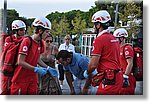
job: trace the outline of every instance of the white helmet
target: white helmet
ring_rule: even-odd
[[[45,28],[51,30],[51,22],[46,18],[45,17],[46,22],[45,20]]]
[[[37,18],[33,21],[32,25],[36,27],[38,26],[42,26],[41,27],[45,28],[45,23],[46,19],[45,21],[46,18],[44,17],[39,17],[41,18]]]
[[[124,28],[120,28],[116,30],[115,30],[113,34],[115,37],[128,37],[128,33]]]
[[[97,11],[92,17],[92,22],[98,22],[105,23],[111,20],[110,14],[105,10],[100,10],[102,11]]]
[[[13,30],[23,28],[25,28],[26,31],[26,26],[24,22],[21,20],[14,20],[12,23],[12,27],[11,25],[12,29]]]

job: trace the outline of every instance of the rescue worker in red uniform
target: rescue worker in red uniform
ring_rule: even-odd
[[[123,84],[124,82],[122,89],[120,90],[120,94],[130,95],[134,95],[136,84],[136,80],[134,76],[133,77],[132,69],[133,65],[134,51],[131,45],[132,44],[126,43],[125,42],[125,38],[129,37],[128,36],[128,32],[123,28],[118,28],[120,29],[115,30],[113,34],[117,39],[118,37],[118,39],[120,43],[120,59],[121,67],[123,71],[123,79],[124,77]]]
[[[12,79],[11,92],[12,95],[36,95],[37,93],[38,85],[37,87],[38,76],[37,78],[37,73],[41,76],[45,75],[47,72],[48,71],[53,76],[57,76],[57,72],[56,69],[53,69],[46,65],[40,58],[40,54],[44,52],[44,46],[42,40],[42,35],[43,37],[45,33],[46,34],[51,27],[51,23],[44,17],[39,17],[41,18],[37,18],[33,21],[34,33],[31,40],[28,38],[24,38],[20,46],[19,50],[18,61],[17,60],[18,65],[15,70],[14,75]],[[43,67],[37,67],[37,64],[41,66]],[[31,43],[32,45],[31,47],[30,45]],[[30,46],[30,48],[28,47]]]
[[[100,82],[98,86],[97,93],[95,94],[100,95],[110,95],[110,94],[114,95],[119,94],[119,90],[120,90],[123,84],[123,74],[121,71],[119,59],[120,52],[119,43],[117,39],[110,33],[108,27],[110,26],[111,18],[109,13],[105,10],[103,10],[96,12],[92,17],[92,21],[94,24],[94,29],[97,34],[98,34],[96,39],[93,42],[93,46],[90,63],[89,63],[87,72],[88,78],[85,85],[83,89],[83,94],[87,94],[88,88],[90,86],[92,79],[92,74],[91,74],[94,69],[96,69],[98,73],[102,73],[103,77]]]
[[[13,42],[20,42],[23,38],[26,30],[26,26],[24,22],[21,20],[14,20],[12,23],[11,27],[12,31],[12,35],[11,35],[7,37],[6,38],[4,44],[4,50],[6,46],[7,48],[8,43]],[[1,75],[1,92],[2,90],[1,94],[4,95],[9,95],[10,93],[10,88],[12,76],[13,72],[12,74],[10,74],[6,72],[5,72],[5,76],[3,71],[1,71],[1,72],[3,73],[0,73]]]

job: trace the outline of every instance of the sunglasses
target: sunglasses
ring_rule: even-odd
[[[52,43],[54,41],[50,40],[46,40],[46,43],[50,43],[48,42]]]
[[[71,40],[69,39],[64,39],[67,40]]]

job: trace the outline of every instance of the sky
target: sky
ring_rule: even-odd
[[[90,6],[95,6],[95,3],[93,3],[97,0],[7,0],[7,9],[14,9],[20,14],[18,15],[22,17],[33,18],[43,16],[45,16],[51,13],[52,12],[58,11],[59,12],[67,12],[72,10],[76,10],[87,11],[92,7]],[[0,0],[2,2],[5,0]]]

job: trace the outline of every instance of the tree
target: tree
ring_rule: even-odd
[[[59,22],[60,21],[64,14],[65,13],[59,13],[57,10],[54,14],[52,11],[52,13],[47,15],[46,18],[47,18],[51,21],[57,20],[55,21]]]
[[[33,34],[34,28],[31,26],[27,26],[27,35],[30,36]]]
[[[8,32],[11,30],[11,24],[14,20],[19,18],[19,13],[17,13],[17,11],[13,9],[11,10],[7,10],[7,21],[6,19],[7,23],[6,21],[7,25],[9,31]]]
[[[89,8],[89,11],[86,12],[82,15],[84,19],[85,20],[87,25],[85,26],[88,28],[92,28],[93,27],[93,23],[91,22],[92,16],[97,10],[98,12],[98,10],[95,5],[95,8],[93,5],[90,10]]]
[[[140,18],[142,13],[141,12],[141,8],[139,4],[135,4],[135,2],[133,1],[131,2],[126,4],[123,11],[119,16],[121,21],[123,22],[127,22],[129,24],[128,28],[129,27],[128,31],[129,35],[129,38],[133,37],[134,33],[135,35],[137,31],[140,27],[139,28],[139,24],[136,23],[136,20]]]
[[[74,10],[64,13],[64,15],[66,18],[69,24],[69,34],[70,34],[74,33],[72,32],[74,29],[74,27],[72,23],[72,20],[75,19],[75,16],[76,18],[79,13],[82,19],[84,19],[83,14],[84,16],[84,12],[79,10]]]
[[[52,34],[56,35],[57,37],[58,35],[58,44],[59,46],[61,42],[61,38],[68,34],[69,34],[69,29],[70,31],[69,26],[69,24],[65,16],[64,16],[59,22],[58,24],[56,20],[54,20],[52,24],[53,24],[52,27]]]
[[[56,37],[57,36],[59,36],[59,30],[58,32],[59,25],[56,20],[53,20],[52,23],[52,30],[51,31],[52,35]]]
[[[80,14],[78,13],[74,19],[72,20],[72,24],[74,28],[72,31],[73,34],[78,34],[78,35],[82,33],[86,28],[86,21],[85,20],[81,18]]]
[[[60,20],[58,29],[59,33],[60,36],[64,36],[68,34],[69,32],[69,24],[65,16]]]

